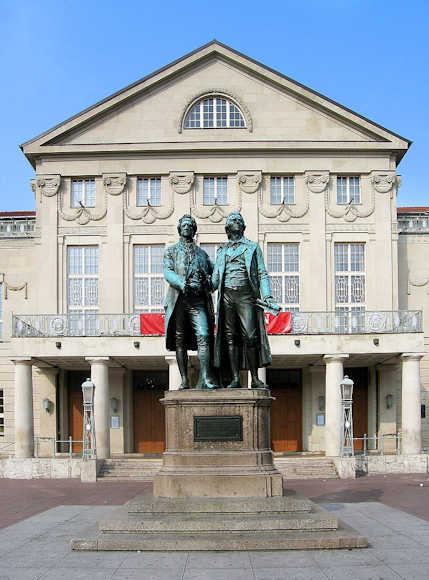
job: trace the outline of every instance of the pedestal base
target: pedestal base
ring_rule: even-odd
[[[163,466],[153,480],[153,493],[155,497],[181,498],[253,497],[270,497],[282,495],[282,476],[274,466],[270,443],[270,429],[269,416],[272,397],[267,389],[221,389],[214,391],[167,391],[162,402],[166,409],[166,450],[163,456]]]

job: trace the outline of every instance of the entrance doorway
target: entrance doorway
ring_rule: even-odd
[[[168,371],[134,371],[133,376],[134,408],[134,449],[136,453],[155,454],[160,454],[164,452],[165,448],[165,417],[164,408],[160,401],[168,387]]]
[[[353,436],[356,438],[363,438],[364,434],[368,434],[368,394],[369,372],[368,367],[359,367],[357,368],[346,368],[344,374],[348,375],[354,382],[353,393],[353,404],[352,408],[353,414]],[[363,451],[363,440],[354,441],[354,449],[357,451]]]
[[[275,400],[272,405],[271,412],[271,444],[273,452],[297,452],[302,450],[302,389],[301,372],[299,369],[287,370],[267,369],[267,383]]]
[[[81,385],[86,379],[88,375],[87,371],[80,372],[78,371],[69,371],[67,374],[67,380],[69,420],[69,437],[71,436],[73,441],[82,441],[83,437],[83,398]],[[83,448],[83,443],[73,443],[72,448],[72,453],[81,453]],[[68,446],[63,444],[61,451],[68,451]]]

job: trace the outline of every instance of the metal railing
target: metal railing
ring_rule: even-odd
[[[82,457],[83,441],[81,440],[73,440],[71,436],[65,440],[59,440],[54,437],[34,437],[34,457],[38,458],[41,457],[55,457],[59,454],[68,454],[69,458],[76,457]],[[50,453],[48,454],[42,455],[44,446],[43,443],[47,443],[48,451],[50,447]],[[73,444],[82,444],[82,449],[77,452],[73,450]],[[59,446],[63,449],[67,449],[67,451],[59,451]]]
[[[354,455],[360,455],[367,456],[368,454],[385,456],[385,453],[400,455],[401,453],[401,433],[399,432],[392,434],[382,434],[378,436],[369,437],[366,433],[363,437],[354,437],[352,442],[363,441],[363,450],[357,450],[355,445]],[[386,441],[393,441],[395,442],[391,450],[386,450]],[[374,449],[369,449],[369,445],[371,441],[375,441]]]
[[[0,238],[34,237],[35,225],[36,221],[34,217],[27,218],[23,217],[14,219],[8,218],[4,219],[0,219]]]
[[[292,312],[292,335],[346,334],[410,333],[422,332],[422,310],[402,311],[369,311],[356,313],[318,312]],[[12,337],[24,338],[29,337],[118,336],[141,336],[139,314],[87,314],[69,313],[67,314],[35,314],[13,315],[12,328]]]

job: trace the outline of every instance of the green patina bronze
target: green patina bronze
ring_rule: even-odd
[[[177,225],[180,238],[178,243],[167,248],[164,253],[164,275],[169,285],[165,304],[166,316],[165,320],[166,338],[166,346],[168,350],[176,351],[176,357],[182,381],[179,389],[189,389],[188,371],[188,350],[197,350],[200,367],[200,379],[196,388],[209,389],[218,388],[211,375],[211,365],[214,337],[214,313],[211,295],[212,287],[211,278],[213,266],[206,252],[199,248],[193,241],[197,228],[195,220],[189,215],[184,215]]]
[[[264,383],[259,380],[257,372],[259,367],[268,366],[272,361],[265,323],[263,309],[256,304],[261,298],[268,309],[277,312],[279,308],[272,298],[269,277],[265,267],[262,252],[258,244],[244,238],[245,224],[241,214],[234,212],[227,217],[225,228],[229,241],[219,249],[212,278],[213,290],[219,289],[217,311],[218,315],[214,359],[214,366],[220,369],[230,368],[232,377],[229,388],[240,388],[240,369],[250,370],[252,383],[252,388],[265,388]]]

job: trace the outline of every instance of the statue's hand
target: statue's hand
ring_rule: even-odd
[[[281,308],[274,300],[271,296],[269,296],[264,299],[268,306],[269,306],[275,310],[281,310]]]

